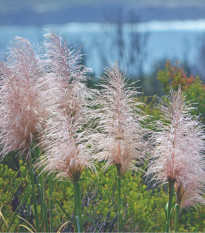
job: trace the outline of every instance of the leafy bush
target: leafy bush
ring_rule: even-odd
[[[0,164],[0,209],[2,213],[3,217],[1,218],[0,219],[0,232],[4,232],[8,231],[9,226],[11,222],[13,215],[17,208],[19,203],[19,198],[21,198],[23,194],[24,196],[23,190],[26,185],[27,185],[25,181],[26,171],[24,166],[22,165],[19,170],[20,171],[16,171],[3,164]],[[12,231],[16,231],[14,227],[20,223],[19,219],[15,218],[12,226],[10,230]],[[4,216],[4,221],[3,219]]]
[[[196,115],[200,115],[203,122],[205,122],[205,86],[198,76],[194,77],[193,75],[187,75],[183,69],[183,67],[180,67],[178,62],[177,61],[176,65],[171,65],[170,61],[168,60],[165,65],[165,69],[158,72],[158,76],[157,79],[162,83],[165,93],[169,93],[170,89],[172,89],[177,90],[179,85],[181,86],[181,90],[185,92],[187,96],[187,100],[189,100],[197,104],[197,109],[192,112]]]
[[[167,191],[163,186],[152,188],[148,188],[142,173],[129,173],[125,174],[122,181],[123,217],[125,231],[133,232],[140,231],[155,232],[164,231],[165,216],[164,215],[164,208],[168,199]],[[117,173],[114,165],[105,171],[101,170],[103,163],[98,168],[97,174],[87,170],[82,174],[81,184],[82,202],[84,218],[84,227],[85,231],[94,231],[106,232],[117,231],[117,198],[116,179]],[[14,212],[26,193],[29,186],[28,179],[28,171],[24,163],[20,159],[20,168],[18,172],[8,168],[7,165],[0,164],[0,200],[2,213],[8,225],[11,223]],[[54,207],[53,211],[54,219],[54,231],[57,231],[65,222],[70,221],[60,231],[73,231],[73,225],[70,220],[74,217],[73,212],[73,186],[71,182],[54,180],[53,183],[53,195]],[[181,214],[180,225],[180,231],[186,232],[195,231],[204,231],[204,222],[205,212],[204,208],[198,208],[198,210],[193,209],[185,211]],[[31,204],[31,193],[16,214],[29,221],[34,226],[33,206]],[[16,227],[20,224],[29,225],[19,218],[15,217],[10,230],[15,231],[25,232],[26,229],[22,227]],[[43,182],[45,190],[45,197],[47,209],[47,216],[49,219],[49,214],[48,203],[49,199],[47,179],[45,176]],[[9,231],[1,217],[0,222],[0,228],[1,232]],[[40,201],[38,199],[38,211],[40,216],[41,208]],[[43,220],[39,219],[40,223]]]

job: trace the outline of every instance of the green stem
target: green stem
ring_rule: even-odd
[[[43,208],[42,195],[41,186],[40,182],[36,183],[39,184],[37,186],[39,195],[41,210],[41,217],[40,215],[41,222],[41,230],[44,231],[45,231],[44,228],[44,215],[43,210],[42,206]],[[40,180],[39,178],[38,181]]]
[[[176,204],[175,209],[175,216],[174,231],[177,232],[178,232],[179,221],[180,209],[180,205],[178,204]]]
[[[50,174],[49,178],[48,183],[49,181],[49,204],[50,218],[50,232],[53,232],[53,206],[52,191],[53,193],[52,178]]]
[[[121,232],[122,231],[122,227],[120,226],[122,226],[121,215],[121,179],[118,175],[118,232]]]
[[[78,232],[83,232],[83,228],[82,213],[81,197],[80,188],[80,183],[79,181],[75,181],[73,182],[74,188],[74,201],[75,217],[75,225],[76,231],[78,228]]]
[[[35,186],[34,175],[33,171],[33,167],[30,162],[29,166],[29,170],[31,183],[32,189],[32,195],[34,210],[35,219],[36,223],[36,228],[37,232],[40,232],[39,223],[39,219],[37,209],[37,202],[36,197]]]
[[[117,180],[118,182],[117,190],[118,188],[118,232],[122,232],[122,221],[121,206],[122,203],[121,198],[121,169],[120,165],[116,165],[118,174]]]
[[[40,182],[40,194],[41,206],[43,214],[43,216],[45,227],[46,232],[49,232],[48,221],[47,214],[47,210],[45,200],[44,188],[43,177],[41,174],[39,178]]]
[[[167,219],[166,232],[169,232],[169,230],[171,219],[171,210],[172,204],[173,194],[175,179],[168,178],[170,179],[168,179],[169,185],[169,197],[168,208]]]

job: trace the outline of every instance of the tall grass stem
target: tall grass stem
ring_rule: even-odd
[[[174,232],[178,232],[179,221],[180,209],[180,205],[178,204],[176,204],[175,209],[175,219],[174,228]]]
[[[118,176],[117,180],[118,178],[118,232],[121,232],[122,230],[122,226],[121,211],[121,177]]]
[[[43,179],[43,175],[41,174],[39,178],[40,186],[40,195],[41,205],[43,216],[45,227],[46,232],[49,232],[48,222],[47,211],[45,198],[44,187]]]
[[[36,228],[37,232],[40,232],[39,223],[39,218],[37,210],[37,202],[36,198],[35,183],[34,178],[33,167],[31,163],[30,162],[29,167],[30,178],[32,190],[32,195],[34,210],[35,219],[36,223]]]
[[[52,178],[52,176],[50,175],[48,179],[49,185],[49,204],[50,220],[50,232],[53,232],[53,200],[52,197],[53,199],[52,195],[53,189],[52,181],[53,183]]]
[[[116,165],[118,174],[117,179],[118,183],[117,187],[118,191],[118,232],[122,232],[122,223],[123,225],[122,221],[121,206],[122,205],[121,201],[122,203],[121,198],[121,169],[119,165]]]
[[[169,197],[168,208],[167,219],[166,232],[169,232],[170,225],[171,219],[171,211],[172,205],[173,193],[175,180],[170,178],[168,179],[169,185]]]
[[[79,181],[75,181],[73,182],[74,188],[74,201],[75,217],[75,230],[79,229],[78,228],[78,224],[80,225],[80,232],[83,232],[83,228],[82,213],[81,196],[80,187],[80,183]],[[78,223],[78,218],[79,218],[79,222]]]

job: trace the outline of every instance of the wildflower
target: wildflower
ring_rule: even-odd
[[[6,61],[0,60],[1,77],[0,84],[1,82],[0,93],[1,98],[0,105],[0,134],[1,142],[0,142],[2,149],[1,153],[3,157],[11,151],[19,151],[28,157],[30,150],[30,145],[36,134],[40,132],[41,128],[41,121],[43,113],[42,107],[39,98],[38,79],[41,75],[41,71],[38,58],[35,54],[33,49],[29,41],[17,36],[13,42],[13,46],[9,49],[9,53]]]

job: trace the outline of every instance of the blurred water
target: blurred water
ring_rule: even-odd
[[[147,43],[144,49],[146,50],[146,57],[143,63],[143,69],[145,73],[150,73],[155,62],[162,58],[177,59],[180,61],[185,60],[192,65],[196,65],[200,48],[205,30],[205,20],[198,20],[196,21],[184,21],[162,22],[152,21],[154,22],[140,23],[135,25],[125,24],[123,27],[124,34],[127,35],[132,31],[142,34],[148,34]],[[112,42],[116,29],[116,25],[109,24],[105,25],[94,23],[87,24],[71,23],[72,24],[58,25],[46,25],[42,27],[32,26],[0,26],[0,44],[1,54],[5,51],[7,46],[9,46],[9,42],[16,36],[24,37],[30,40],[38,50],[40,43],[44,40],[43,35],[48,32],[45,29],[51,28],[57,33],[65,38],[71,46],[74,44],[78,47],[83,47],[83,51],[86,55],[87,66],[91,67],[98,76],[102,70],[101,52],[106,48],[108,49],[105,54],[109,62],[114,62],[116,59],[116,52],[113,47],[106,46]]]

